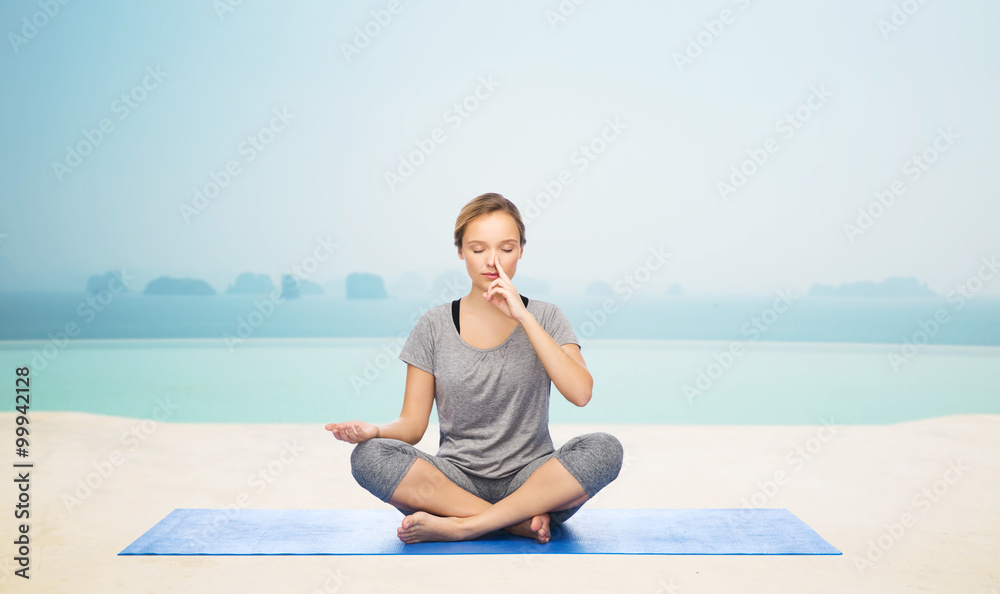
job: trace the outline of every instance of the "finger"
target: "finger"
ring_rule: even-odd
[[[496,263],[496,267],[500,276],[500,278],[502,278],[509,281],[509,279],[506,274],[500,262],[499,258],[497,258]]]

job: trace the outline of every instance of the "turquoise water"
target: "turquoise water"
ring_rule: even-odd
[[[1000,413],[1000,347],[927,345],[920,347],[894,369],[888,353],[901,354],[900,345],[743,341],[739,356],[724,356],[732,341],[693,341],[588,339],[582,350],[595,381],[593,400],[581,409],[565,401],[553,387],[550,421],[556,423],[747,424],[888,423],[961,413]],[[396,358],[403,340],[390,338],[255,339],[230,349],[222,339],[140,340],[71,340],[61,348],[48,341],[0,341],[0,371],[14,384],[14,369],[39,356],[31,371],[31,406],[34,411],[66,410],[180,422],[318,423],[356,419],[387,423],[398,415],[402,403],[406,364]],[[700,392],[685,394],[685,383],[698,390],[699,371],[704,372]],[[13,410],[13,396],[4,409]]]
[[[921,332],[921,324],[931,325],[929,339],[932,344],[1000,345],[1000,299],[981,296],[955,302],[942,298],[836,298],[796,297],[787,305],[775,297],[672,297],[616,294],[603,297],[541,296],[537,298],[558,305],[567,315],[581,339],[740,340],[860,343],[899,343]],[[274,304],[265,296],[256,297],[223,295],[200,297],[120,294],[103,305],[84,293],[0,293],[0,340],[56,339],[72,324],[79,339],[150,338],[222,338],[228,336],[253,338],[386,337],[407,336],[420,314],[430,307],[462,296],[453,293],[425,299],[355,300],[329,296],[307,297]],[[932,320],[938,311],[948,317],[943,324]]]

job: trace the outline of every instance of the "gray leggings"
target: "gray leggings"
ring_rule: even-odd
[[[618,439],[608,433],[598,432],[574,437],[553,453],[536,459],[508,477],[491,479],[470,475],[449,460],[428,454],[403,441],[386,438],[369,439],[356,445],[351,456],[352,474],[360,485],[384,502],[388,502],[396,488],[417,458],[423,459],[436,467],[457,486],[493,504],[507,496],[521,486],[537,468],[554,456],[577,480],[591,498],[618,476],[623,460],[623,448]],[[582,504],[571,508],[549,513],[551,526],[556,526],[564,522],[581,508]],[[398,508],[403,514],[409,511]]]

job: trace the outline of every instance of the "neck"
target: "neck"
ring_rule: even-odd
[[[506,316],[499,311],[482,296],[482,292],[475,284],[469,294],[462,298],[461,305],[470,309],[474,315],[505,320],[510,320]]]

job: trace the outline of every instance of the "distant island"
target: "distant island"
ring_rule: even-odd
[[[926,284],[913,277],[890,277],[880,282],[862,281],[842,284],[838,286],[819,284],[812,285],[808,292],[808,296],[815,297],[852,297],[875,298],[911,298],[934,297],[939,296],[928,288]]]
[[[116,292],[128,292],[129,290],[127,286],[120,276],[110,271],[102,275],[93,275],[88,278],[86,285],[86,293],[95,294],[108,289],[113,281],[117,281],[123,287]]]
[[[267,274],[255,274],[251,272],[244,272],[237,276],[234,284],[229,285],[226,291],[227,294],[236,294],[247,295],[264,294],[272,292],[275,288],[273,281]]]
[[[367,273],[351,273],[346,277],[345,282],[346,297],[349,299],[386,299],[387,295],[385,289],[383,279],[378,275]]]
[[[301,296],[316,295],[320,295],[325,294],[322,286],[314,282],[296,277],[290,274],[286,274],[282,276],[282,290],[281,297],[287,299],[296,299]]]
[[[584,294],[590,296],[608,296],[614,293],[610,284],[604,281],[597,280],[590,283],[585,287]]]
[[[300,295],[322,295],[326,293],[320,284],[304,279],[299,282]]]
[[[286,274],[282,276],[282,281],[281,298],[286,299],[296,299],[300,297],[299,279],[291,274]]]
[[[371,273],[351,273],[339,279],[326,281],[322,284],[289,274],[283,274],[278,288],[268,273],[241,272],[223,293],[227,295],[242,296],[267,295],[279,289],[283,298],[296,299],[300,297],[325,295],[350,299],[380,299],[415,298],[427,295],[444,295],[460,297],[467,289],[469,281],[468,276],[457,270],[450,270],[439,275],[428,285],[417,273],[408,270],[392,284],[390,293],[381,275]],[[916,277],[891,276],[880,281],[862,281],[842,283],[838,285],[817,283],[810,286],[806,293],[809,297],[832,298],[932,298],[941,297]],[[194,278],[177,278],[162,276],[150,281],[141,293],[148,295],[217,295],[216,290],[206,281]],[[519,276],[516,281],[518,289],[524,295],[549,295],[551,290],[548,281]],[[85,289],[90,295],[106,289],[118,278],[115,271],[88,276]],[[596,280],[587,284],[582,293],[587,296],[603,297],[615,294],[615,288],[605,281]],[[680,283],[673,282],[661,295],[668,297],[687,296]]]
[[[205,281],[198,279],[183,278],[179,279],[167,277],[159,277],[148,283],[143,293],[149,295],[215,295],[216,291]]]
[[[610,284],[604,281],[597,280],[590,283],[584,288],[584,294],[588,296],[606,296],[613,295],[615,291]],[[680,296],[684,294],[682,287],[679,283],[674,283],[662,294],[666,296]]]

